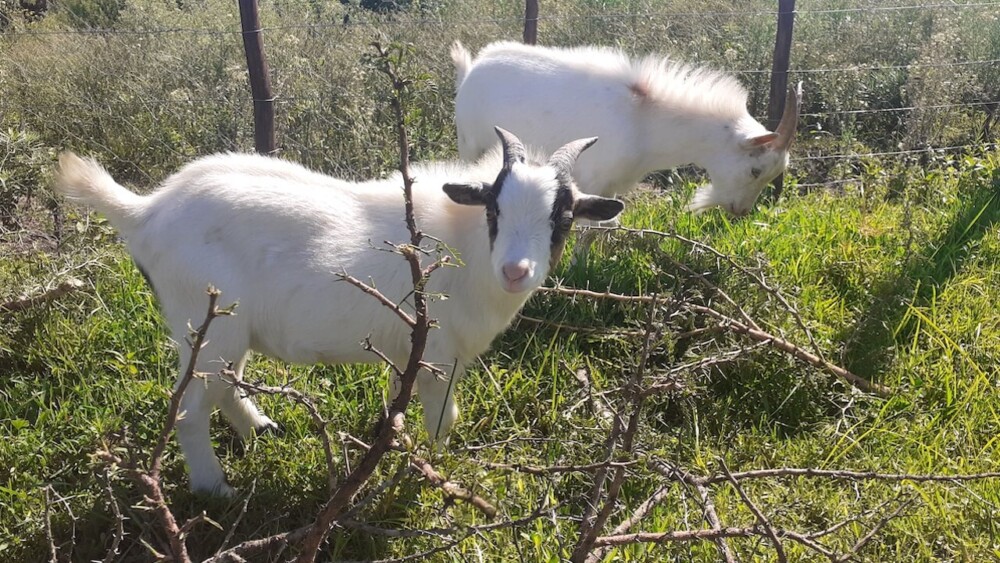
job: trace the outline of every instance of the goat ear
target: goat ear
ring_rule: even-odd
[[[468,183],[447,183],[443,185],[443,190],[449,197],[453,201],[459,204],[466,205],[474,205],[481,206],[485,205],[485,195],[491,189],[491,185],[478,182],[470,182]]]
[[[615,199],[596,196],[579,194],[574,204],[573,213],[575,219],[586,219],[596,221],[607,221],[616,217],[624,208],[624,203]]]
[[[779,134],[774,132],[770,132],[742,141],[742,147],[746,150],[752,150],[760,148],[773,142],[779,137]]]

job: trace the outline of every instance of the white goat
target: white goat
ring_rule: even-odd
[[[153,285],[175,341],[184,341],[189,321],[204,314],[206,286],[213,284],[239,304],[238,315],[210,325],[207,347],[199,353],[196,371],[215,374],[230,361],[237,378],[241,378],[250,349],[294,363],[358,363],[378,360],[359,345],[366,336],[397,365],[404,366],[410,350],[409,329],[389,309],[338,278],[343,272],[373,285],[388,298],[401,303],[412,290],[408,266],[398,255],[374,250],[372,244],[410,240],[403,219],[402,176],[360,183],[342,181],[282,160],[254,155],[226,154],[206,157],[186,166],[148,196],[137,195],[117,183],[98,163],[68,153],[61,155],[58,188],[62,193],[103,213],[127,241],[131,255]],[[431,304],[430,313],[441,325],[429,334],[424,359],[461,378],[466,364],[480,354],[510,322],[559,257],[573,219],[610,220],[624,208],[621,201],[579,193],[570,173],[576,157],[597,138],[581,139],[559,148],[545,163],[529,162],[523,145],[512,134],[497,128],[503,146],[476,163],[428,163],[413,165],[415,217],[420,230],[450,245],[465,265],[434,272],[426,291],[450,297]],[[209,440],[209,416],[216,405],[242,436],[276,426],[249,398],[215,375],[188,386],[176,432],[188,465],[192,490],[232,494]],[[431,439],[445,437],[458,414],[452,395],[453,382],[421,371],[416,382]],[[181,344],[179,362],[183,369],[191,355],[188,347]]]
[[[481,50],[476,59],[457,41],[450,51],[456,68],[456,119],[460,158],[473,161],[495,143],[490,125],[495,122],[516,130],[525,143],[549,150],[585,133],[602,138],[602,151],[583,155],[572,172],[582,192],[606,196],[626,193],[651,172],[692,163],[705,169],[713,183],[699,189],[688,208],[697,211],[720,206],[735,216],[747,215],[764,187],[787,167],[789,147],[796,128],[802,86],[790,93],[777,132],[770,132],[746,111],[747,91],[730,75],[652,55],[636,62],[617,49],[598,47],[557,48],[533,46],[510,42],[494,42]]]

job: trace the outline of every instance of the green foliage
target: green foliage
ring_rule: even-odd
[[[126,0],[61,0],[56,3],[57,9],[56,13],[70,23],[74,28],[87,30],[92,29],[108,29],[114,27],[118,23],[121,12],[127,5]]]
[[[0,227],[14,229],[20,226],[17,213],[20,203],[45,193],[45,204],[50,202],[47,177],[52,161],[52,151],[42,144],[39,137],[31,132],[10,129],[0,132]]]

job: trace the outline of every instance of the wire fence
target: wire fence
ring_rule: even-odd
[[[151,183],[197,155],[223,150],[249,150],[253,144],[253,116],[236,5],[220,0],[178,1],[175,6],[122,1],[116,10],[99,10],[84,0],[69,0],[43,16],[25,19],[0,11],[0,131],[27,131],[34,145],[52,149],[69,148],[95,153],[134,182]],[[804,81],[805,101],[790,172],[802,188],[850,184],[857,160],[877,158],[898,166],[933,153],[993,150],[996,138],[993,127],[1000,101],[1000,2],[897,4],[856,0],[818,0],[797,6],[789,78]],[[427,77],[416,104],[421,118],[414,131],[416,159],[454,156],[453,75],[447,47],[457,38],[474,50],[495,39],[521,39],[524,5],[520,2],[400,2],[399,10],[378,2],[376,11],[334,0],[265,0],[260,3],[264,44],[273,75],[278,145],[283,153],[308,165],[351,178],[375,176],[391,168],[393,145],[383,108],[384,90],[365,61],[369,42],[383,37],[415,44],[411,65]],[[544,4],[538,18],[538,38],[542,44],[615,44],[632,53],[659,52],[734,72],[750,90],[750,111],[764,122],[778,2],[759,0],[738,2],[705,2],[705,10],[692,10],[686,2],[627,0],[602,11],[602,3],[569,0]]]

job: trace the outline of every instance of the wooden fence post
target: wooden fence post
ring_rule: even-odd
[[[538,0],[525,0],[525,18],[523,40],[525,44],[535,45],[537,41],[537,22],[539,9]]]
[[[780,121],[784,107],[788,86],[788,72],[792,40],[795,5],[795,0],[779,0],[777,27],[770,84],[767,128],[773,132]],[[776,202],[780,196],[783,188],[783,173],[772,182],[771,202]]]
[[[257,0],[238,0],[243,40],[254,107],[254,135],[256,152],[263,154],[272,154],[276,152],[276,146],[274,126],[274,101],[267,62],[264,52]]]

